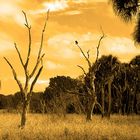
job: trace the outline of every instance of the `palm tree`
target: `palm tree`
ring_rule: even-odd
[[[134,69],[136,68],[127,63],[122,63],[120,67],[120,69],[116,77],[114,84],[117,88],[118,90],[116,91],[120,92],[121,97],[122,111],[123,115],[125,113],[130,114],[128,113],[133,113],[134,109],[135,95],[137,89],[136,87],[137,77],[137,73],[138,73],[136,69]]]
[[[136,20],[136,23],[135,28],[133,33],[133,37],[135,42],[136,43],[140,44],[140,19],[139,0],[110,0],[112,4],[115,14],[119,16],[126,22],[129,22],[134,20],[132,19]]]
[[[135,94],[134,97],[135,95],[135,103],[134,106],[135,104],[134,108],[136,112],[137,113],[138,113],[140,104],[140,93],[139,95],[140,91],[140,85],[139,87],[140,83],[140,55],[138,55],[134,57],[130,62],[130,66],[132,67],[133,71],[134,73],[135,71],[134,75],[133,82]]]
[[[101,96],[102,100],[101,98],[103,113],[105,110],[105,98],[106,88],[104,87],[107,87],[107,93],[108,91],[107,99],[108,97],[107,102],[108,106],[107,111],[107,115],[110,119],[111,107],[111,103],[112,97],[111,99],[112,94],[111,91],[112,83],[114,79],[115,74],[118,69],[120,63],[118,59],[116,58],[118,57],[114,57],[111,55],[107,56],[102,56],[98,61],[98,70],[96,72],[96,78],[98,81],[99,85],[101,88]]]

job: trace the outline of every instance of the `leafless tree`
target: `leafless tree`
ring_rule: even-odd
[[[20,80],[19,80],[16,72],[15,69],[8,59],[5,56],[4,58],[7,63],[10,67],[12,71],[14,79],[15,79],[19,87],[22,98],[22,103],[21,120],[20,127],[23,129],[26,123],[26,119],[27,109],[31,99],[33,90],[36,83],[42,71],[43,67],[43,58],[45,54],[44,52],[42,55],[42,49],[43,45],[44,35],[46,27],[47,22],[49,17],[49,9],[46,17],[44,26],[42,30],[41,37],[40,45],[38,53],[37,58],[35,65],[32,70],[33,71],[29,72],[29,62],[31,57],[32,39],[31,30],[31,26],[29,25],[27,17],[25,12],[23,11],[22,11],[25,18],[25,27],[27,28],[28,32],[28,39],[29,37],[28,44],[28,51],[27,56],[25,62],[24,61],[21,55],[21,53],[19,49],[18,48],[16,43],[14,43],[15,48],[18,55],[19,59],[24,71],[25,77],[25,82],[22,84]],[[31,78],[33,78],[33,82],[32,80],[31,85],[29,84],[31,80]]]
[[[83,72],[85,76],[85,81],[86,93],[84,95],[86,98],[87,99],[86,114],[87,118],[86,116],[87,121],[90,120],[92,120],[92,116],[93,110],[95,106],[96,105],[97,105],[102,113],[102,114],[104,113],[102,107],[97,100],[97,98],[95,90],[95,73],[98,68],[97,65],[97,63],[99,55],[99,50],[102,39],[105,37],[104,33],[102,32],[103,33],[99,40],[97,47],[97,54],[96,59],[94,63],[91,62],[89,58],[90,57],[89,52],[89,50],[86,55],[80,46],[78,42],[79,41],[75,41],[76,46],[80,49],[80,51],[84,57],[88,64],[88,72],[86,73],[85,69],[81,66],[78,65],[78,66]],[[78,92],[77,93],[78,95]]]

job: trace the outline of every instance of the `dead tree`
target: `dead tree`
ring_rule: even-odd
[[[28,51],[27,56],[25,62],[24,62],[22,57],[21,54],[20,50],[18,48],[16,43],[14,43],[15,48],[18,55],[19,59],[24,71],[25,77],[25,82],[22,84],[20,80],[18,79],[17,74],[13,66],[7,58],[5,56],[4,58],[7,63],[10,67],[12,71],[13,75],[13,76],[19,87],[22,98],[22,103],[21,120],[20,127],[23,129],[26,123],[26,119],[27,109],[31,99],[32,95],[33,89],[42,71],[43,67],[43,58],[45,54],[43,53],[42,55],[42,51],[44,36],[45,30],[49,15],[49,10],[47,13],[47,17],[46,17],[44,26],[41,34],[41,38],[40,45],[38,53],[37,58],[35,65],[32,70],[33,71],[29,72],[29,63],[31,54],[32,42],[31,27],[28,22],[28,20],[25,12],[23,11],[22,11],[25,18],[25,27],[27,28],[28,32],[28,39],[29,37],[28,44]],[[33,80],[29,86],[29,84],[31,80],[31,77]]]
[[[99,55],[99,49],[102,39],[105,37],[104,32],[103,34],[100,38],[97,46],[97,54],[95,63],[93,63],[89,60],[90,54],[89,56],[89,51],[87,52],[87,56],[84,52],[80,46],[79,47],[78,41],[75,41],[75,43],[80,50],[80,51],[84,57],[88,64],[88,72],[87,74],[83,67],[78,65],[79,69],[80,67],[84,73],[85,77],[85,83],[86,91],[84,95],[86,97],[87,101],[86,117],[87,121],[92,120],[92,116],[93,110],[96,104],[98,106],[102,114],[104,113],[102,108],[98,101],[97,102],[97,98],[95,90],[95,82],[94,84],[95,78],[95,73],[97,70],[98,69],[97,64],[98,59]]]

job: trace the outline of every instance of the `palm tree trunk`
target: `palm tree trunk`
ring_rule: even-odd
[[[108,84],[108,111],[107,116],[110,120],[111,107],[111,83],[112,83],[109,79]]]
[[[101,97],[102,105],[101,103],[102,107],[102,117],[104,117],[104,111],[105,113],[104,108],[105,108],[104,97],[104,87],[102,83],[101,90]]]

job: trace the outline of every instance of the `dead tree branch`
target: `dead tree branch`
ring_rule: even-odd
[[[83,67],[79,65],[76,65],[80,68],[82,68],[80,69],[84,72],[85,76],[87,75]]]
[[[86,56],[84,52],[80,46],[79,47],[78,41],[75,41],[75,43],[80,50],[83,55],[88,63],[88,64],[91,69],[92,66],[90,61],[88,57],[89,56]]]
[[[85,79],[85,85],[86,89],[85,94],[88,102],[87,105],[87,120],[91,120],[92,118],[93,109],[94,109],[96,103],[103,114],[103,110],[101,106],[97,101],[97,99],[95,91],[95,82],[94,84],[95,77],[95,73],[97,69],[97,63],[99,55],[99,50],[102,39],[105,37],[103,32],[102,30],[102,35],[99,40],[98,43],[97,48],[96,46],[97,50],[97,54],[96,58],[95,63],[91,64],[90,60],[88,59],[90,58],[89,51],[87,51],[87,55],[83,52],[82,48],[79,46],[78,41],[75,41],[75,43],[80,50],[80,51],[88,63],[88,71],[87,75],[86,73],[83,67],[82,67],[78,65],[78,67],[80,67],[86,76]]]
[[[14,43],[15,48],[17,52],[21,63],[24,68],[23,58],[22,60],[21,54],[18,48],[17,49],[17,45],[18,44]]]
[[[36,59],[39,59],[41,54],[43,43],[44,37],[44,33],[46,29],[46,25],[49,18],[49,9],[47,12],[47,15],[44,25],[41,36],[41,41],[40,48],[38,54],[38,58]]]
[[[23,89],[21,82],[18,80],[17,75],[15,70],[9,61],[5,56],[4,58],[5,60],[10,67],[13,73],[14,78],[16,81],[22,93]]]
[[[44,54],[41,56],[42,49],[44,37],[44,33],[46,29],[46,25],[49,18],[49,10],[48,10],[46,19],[44,25],[41,36],[41,42],[39,50],[38,55],[35,66],[30,75],[31,78],[33,76],[35,72],[38,67],[39,64],[42,60],[45,54]]]
[[[31,77],[29,78],[33,77],[34,73],[35,75],[36,70],[38,67],[40,63],[41,61],[42,63],[43,58],[45,54],[45,52],[39,59],[38,58],[35,66],[32,72],[29,77]]]
[[[88,60],[90,57],[90,53],[89,55],[90,51],[89,49],[87,52]]]
[[[20,52],[15,42],[14,44],[15,48],[18,54],[19,60],[20,58],[20,63],[21,63],[24,70],[25,76],[26,79],[24,85],[25,83],[24,90],[22,83],[18,80],[16,72],[12,65],[8,60],[8,59],[4,57],[5,60],[8,64],[12,70],[14,78],[19,86],[22,97],[22,106],[21,119],[21,123],[20,127],[22,128],[24,127],[26,122],[26,118],[27,108],[30,102],[32,94],[33,89],[42,71],[43,67],[43,58],[45,54],[41,54],[42,52],[43,43],[44,37],[44,33],[46,28],[46,24],[48,20],[49,12],[48,10],[47,15],[44,26],[43,27],[41,37],[41,41],[39,49],[37,56],[37,59],[34,67],[31,73],[29,73],[28,67],[30,59],[31,53],[32,38],[31,33],[31,26],[29,25],[27,17],[25,12],[23,11],[22,11],[24,15],[25,20],[25,24],[23,24],[27,27],[28,33],[28,39],[29,37],[28,44],[28,50],[26,59],[25,63],[24,63]],[[29,85],[31,79],[34,75],[37,70],[37,73],[35,77],[30,86]],[[38,68],[39,64],[41,64],[41,66],[38,71]]]
[[[31,26],[29,25],[27,17],[25,12],[23,11],[22,11],[24,15],[25,19],[25,23],[26,21],[25,26],[27,27],[28,31],[29,42],[28,47],[28,52],[26,60],[24,67],[26,69],[27,69],[30,57],[31,49],[31,41],[32,43],[31,34]]]
[[[37,80],[40,75],[43,68],[43,67],[42,65],[38,72],[35,78],[32,83],[30,88],[30,92],[28,93],[32,93],[34,86]]]
[[[102,29],[101,27],[102,35],[99,40],[98,43],[97,48],[96,46],[97,52],[95,63],[98,61],[99,55],[99,50],[102,39],[106,36],[105,35]]]

